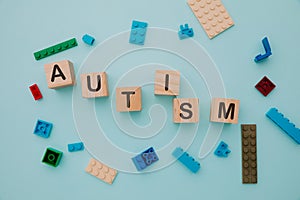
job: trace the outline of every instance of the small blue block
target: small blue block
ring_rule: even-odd
[[[77,143],[68,144],[68,151],[71,152],[79,151],[84,150],[84,144],[81,142]]]
[[[155,162],[159,160],[159,159],[153,148],[154,147],[151,147],[149,148],[143,152],[132,158],[132,160],[136,167],[138,171],[140,171],[146,168]]]
[[[145,22],[141,22],[133,20],[132,23],[130,36],[129,43],[140,45],[144,45],[145,38],[148,24]]]
[[[216,156],[223,157],[228,157],[228,154],[231,152],[228,148],[228,146],[225,142],[221,141],[218,146],[214,153]]]
[[[95,40],[95,38],[87,34],[85,34],[82,38],[83,42],[84,42],[89,45],[93,45],[93,44]]]
[[[272,55],[271,48],[267,37],[263,38],[262,42],[265,50],[265,54],[262,55],[262,54],[257,55],[254,60],[255,62],[259,62],[267,58],[271,55]]]
[[[180,40],[185,39],[191,37],[195,36],[194,35],[193,29],[191,28],[189,28],[188,24],[183,25],[185,26],[181,25],[180,24],[180,29],[178,33],[179,38]]]
[[[35,127],[34,131],[34,135],[35,134],[39,136],[44,138],[48,138],[50,135],[52,128],[53,124],[42,120],[38,120]]]
[[[200,163],[194,160],[194,158],[190,157],[188,153],[184,152],[183,153],[183,149],[179,147],[178,147],[173,151],[172,155],[176,158],[184,165],[194,173],[196,173],[200,168]]]

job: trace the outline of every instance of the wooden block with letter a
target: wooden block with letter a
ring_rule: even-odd
[[[199,99],[197,98],[177,98],[173,99],[173,122],[178,123],[197,123],[199,120]]]
[[[104,97],[109,95],[107,81],[107,76],[105,72],[94,72],[96,73],[82,74],[81,75],[82,95],[85,98],[89,98]]]
[[[142,106],[141,87],[124,87],[120,88],[117,88],[116,91],[116,107],[118,112],[138,111],[141,111],[142,107]]]

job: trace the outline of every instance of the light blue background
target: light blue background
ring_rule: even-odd
[[[15,2],[6,0],[0,0],[0,52],[1,63],[0,84],[2,97],[0,107],[1,117],[0,138],[0,200],[31,199],[150,199],[277,199],[300,199],[299,185],[300,147],[263,115],[271,107],[276,106],[299,127],[299,86],[298,79],[300,71],[299,50],[300,42],[299,38],[300,0],[277,1],[271,0],[234,1],[224,0],[224,4],[236,25],[210,41],[184,0],[177,1],[167,0],[137,1],[61,1],[55,0],[42,2],[32,0]],[[218,66],[224,81],[228,97],[236,98],[241,101],[239,125],[225,125],[221,138],[228,143],[232,152],[227,159],[217,158],[212,154],[200,161],[202,166],[198,174],[194,175],[177,163],[155,173],[136,175],[119,173],[113,185],[109,185],[87,174],[84,170],[90,158],[90,154],[86,151],[74,153],[67,152],[67,144],[79,141],[72,115],[72,87],[56,90],[48,90],[45,78],[43,64],[69,58],[74,64],[76,72],[93,48],[82,43],[80,39],[85,32],[95,36],[97,44],[115,34],[130,29],[132,19],[147,21],[150,26],[167,28],[177,30],[179,25],[187,22],[194,30],[195,34],[194,38],[205,48]],[[258,127],[257,137],[258,165],[258,185],[245,185],[241,183],[240,123],[256,123]],[[33,52],[72,37],[76,37],[80,46],[39,61],[34,60]],[[201,119],[198,135],[189,151],[196,158],[205,133],[209,114],[209,102],[204,90],[203,101],[200,100]],[[51,146],[65,152],[61,163],[56,169],[40,164],[46,146]],[[32,134],[35,123],[38,118],[52,122],[54,126],[50,139],[43,139]],[[268,97],[264,97],[253,87],[265,74],[278,86]],[[273,54],[267,61],[256,65],[253,60],[256,54],[263,52],[261,40],[266,34],[269,38]],[[137,55],[137,63],[160,61],[164,59],[174,63],[176,59],[149,52],[149,56]],[[44,97],[41,101],[34,101],[27,87],[37,82]],[[206,89],[202,84],[195,83],[195,88]],[[125,58],[123,65],[127,66],[130,60]],[[118,144],[126,146],[126,139]],[[142,119],[137,119],[137,123],[144,123]],[[111,129],[116,126],[112,122]],[[198,81],[191,78],[191,82]]]

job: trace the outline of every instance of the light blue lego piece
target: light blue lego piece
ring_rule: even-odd
[[[84,150],[84,144],[81,142],[77,143],[68,144],[68,151],[71,152],[79,151]]]
[[[95,40],[95,38],[87,34],[85,34],[82,38],[83,42],[84,42],[89,45],[93,45],[93,44]]]
[[[52,128],[53,124],[42,120],[38,120],[35,127],[34,131],[34,135],[35,134],[39,136],[44,138],[48,138],[50,135]]]
[[[191,28],[189,28],[188,24],[183,25],[185,26],[181,25],[180,24],[180,29],[178,33],[179,38],[180,40],[185,39],[191,37],[195,36],[194,35],[193,29]]]
[[[300,144],[300,129],[295,127],[296,126],[292,123],[280,113],[278,111],[276,108],[271,108],[266,114],[267,117],[269,118],[276,124],[291,137],[295,141],[299,144]]]
[[[218,146],[214,153],[216,156],[223,157],[228,157],[228,154],[231,152],[228,148],[228,146],[225,142],[221,141]]]
[[[194,173],[196,173],[200,168],[200,163],[194,160],[194,158],[190,157],[188,153],[184,152],[183,153],[183,149],[179,147],[178,147],[173,151],[172,155],[176,158],[184,165]]]
[[[140,171],[146,168],[151,165],[155,162],[159,160],[159,159],[153,147],[151,147],[149,148],[143,152],[132,158],[133,163],[134,163],[138,171]]]
[[[130,43],[140,45],[144,45],[145,38],[148,24],[145,22],[141,22],[133,20],[132,23],[130,37],[129,41]]]
[[[272,55],[271,48],[267,37],[266,37],[264,38],[263,38],[262,42],[265,50],[265,54],[262,55],[262,54],[257,55],[254,60],[256,62],[262,61],[263,60],[267,58],[271,55]]]

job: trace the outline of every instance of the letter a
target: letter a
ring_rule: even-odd
[[[59,66],[56,64],[55,64],[53,68],[51,79],[51,82],[54,82],[56,77],[60,77],[64,80],[66,80],[66,78]],[[56,74],[56,69],[58,72],[58,74]]]

